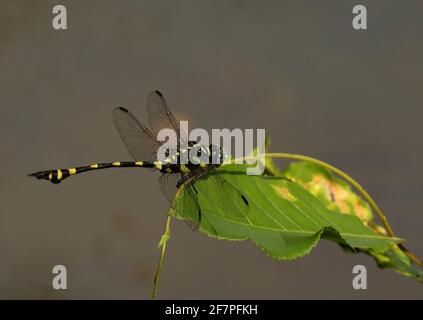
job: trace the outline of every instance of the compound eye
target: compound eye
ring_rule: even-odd
[[[217,152],[219,152],[221,148],[215,145],[211,144],[209,146],[209,151],[211,155],[212,153],[212,155],[216,153]]]
[[[201,157],[204,151],[203,152],[203,148],[197,148],[197,153],[196,151],[197,157]]]
[[[226,155],[222,148],[217,147],[213,145],[210,146],[211,151],[211,155],[210,155],[212,163],[215,164],[220,164],[226,159]]]
[[[204,154],[205,152],[205,148],[198,144],[195,144],[190,148],[189,153],[190,162],[193,164],[200,164],[200,162],[207,162],[208,156],[208,154]]]
[[[222,162],[226,161],[229,157],[228,155],[223,148],[220,148],[220,152],[221,160]]]

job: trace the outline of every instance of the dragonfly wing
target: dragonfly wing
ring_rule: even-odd
[[[225,200],[226,198],[225,205],[229,212],[233,212],[236,215],[240,217],[244,217],[248,215],[249,209],[249,202],[247,196],[238,188],[224,179],[220,179],[219,175],[214,175],[212,179],[217,179],[219,183],[222,186],[221,193]]]
[[[210,186],[210,187],[203,191],[206,197],[210,199],[215,199],[214,203],[223,210],[225,214],[232,215],[244,220],[248,214],[250,205],[248,198],[243,191],[235,186],[225,179],[223,177],[220,173],[214,172],[214,170],[209,170],[205,169],[206,174],[205,174],[200,178],[206,179]]]
[[[147,101],[147,108],[149,119],[150,126],[156,136],[161,129],[167,128],[175,130],[178,139],[187,143],[187,136],[185,132],[181,132],[179,125],[179,123],[171,111],[164,97],[160,91],[154,91],[149,94]]]
[[[184,220],[188,226],[191,230],[196,231],[198,228],[201,221],[201,212],[199,207],[197,194],[190,183],[187,179],[185,174],[180,173],[176,174],[171,174],[165,173],[160,176],[158,181],[160,188],[168,201],[173,205],[173,201],[175,196],[179,189],[178,186],[181,181],[184,181],[181,186],[184,190],[185,193],[182,199],[182,203],[179,203],[177,207],[172,208],[177,212],[179,216],[188,218]]]
[[[159,186],[162,192],[166,198],[171,204],[178,190],[177,185],[178,183],[181,179],[182,178],[180,173],[165,173],[160,176],[158,180]]]
[[[113,121],[116,128],[132,158],[138,161],[155,161],[157,157],[156,153],[160,145],[156,138],[156,136],[134,116],[131,112],[124,108],[118,107],[113,110]]]
[[[183,200],[183,206],[188,214],[194,219],[190,220],[185,220],[189,228],[193,231],[198,230],[202,217],[201,213],[201,209],[198,202],[198,196],[196,191],[191,182],[188,182],[183,185],[186,194]]]

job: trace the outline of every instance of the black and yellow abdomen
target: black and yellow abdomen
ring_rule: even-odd
[[[64,169],[55,169],[35,172],[27,175],[40,179],[47,180],[55,184],[59,183],[65,179],[73,175],[79,174],[84,172],[102,169],[113,168],[143,167],[148,168],[156,168],[160,170],[158,164],[149,162],[136,161],[134,162],[120,162],[100,163],[96,163],[88,166],[84,166]]]

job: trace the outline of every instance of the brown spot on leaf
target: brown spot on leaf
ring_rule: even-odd
[[[328,186],[330,191],[333,196],[333,201],[337,206],[342,213],[351,213],[350,207],[346,200],[347,200],[348,196],[348,194],[345,189],[334,181],[328,181]]]

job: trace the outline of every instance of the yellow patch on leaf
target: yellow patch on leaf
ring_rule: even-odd
[[[348,199],[348,194],[345,189],[335,182],[333,181],[328,181],[329,187],[330,193],[331,191],[332,200],[338,207],[341,212],[344,213],[351,213],[350,207],[347,201]]]
[[[295,196],[294,197],[286,187],[280,186],[272,185],[273,188],[278,195],[282,198],[289,201],[295,201],[297,200]]]
[[[322,175],[315,175],[312,180],[306,183],[298,181],[302,186],[316,196],[321,195],[332,204],[329,207],[335,206],[341,213],[350,214],[356,214],[360,220],[367,224],[372,218],[371,212],[368,207],[366,207],[360,198],[350,190],[335,180],[332,180]]]
[[[387,233],[386,229],[381,226],[377,225],[373,225],[375,226],[372,226],[372,228],[376,233],[381,234],[386,236],[387,234]]]

